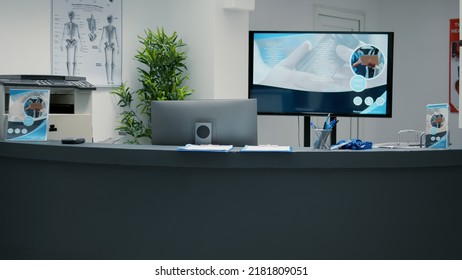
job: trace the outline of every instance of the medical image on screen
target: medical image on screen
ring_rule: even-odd
[[[249,97],[258,99],[259,113],[278,114],[291,114],[330,113],[341,116],[362,115],[367,115],[391,117],[391,71],[392,33],[353,33],[286,32],[250,31],[251,44],[250,57],[250,74]]]

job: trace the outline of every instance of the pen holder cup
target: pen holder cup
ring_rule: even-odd
[[[332,130],[330,129],[323,129],[317,128],[315,129],[314,130],[315,136],[315,140],[313,145],[313,149],[318,150],[330,150],[331,146],[331,134]]]

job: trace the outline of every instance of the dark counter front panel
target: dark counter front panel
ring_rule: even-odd
[[[449,166],[427,166],[387,168],[308,168],[304,167],[270,168],[257,165],[263,155],[221,154],[204,156],[211,161],[222,162],[214,167],[185,167],[184,163],[204,155],[193,153],[183,153],[177,167],[166,164],[120,164],[77,162],[55,160],[51,155],[42,155],[43,159],[10,156],[3,147],[18,148],[7,143],[0,143],[0,164],[2,175],[0,187],[0,259],[462,259],[462,226],[460,222],[462,189],[457,182],[462,166],[454,163]],[[94,153],[97,158],[100,150],[90,146],[70,147],[81,154]],[[317,152],[313,156],[339,157],[354,156],[358,153]],[[291,160],[291,156],[274,154],[267,157],[267,161]],[[225,157],[232,157],[233,164],[242,159],[242,168],[225,166]],[[310,161],[310,152],[295,155],[295,161]],[[126,152],[118,149],[111,150],[114,161]],[[146,158],[155,155],[159,150],[145,151]],[[248,167],[244,160],[254,162],[256,166]],[[174,151],[164,151],[174,157],[179,155]],[[376,155],[376,161],[390,153]],[[33,145],[35,151],[40,150],[40,145]],[[396,158],[407,155],[395,153]]]

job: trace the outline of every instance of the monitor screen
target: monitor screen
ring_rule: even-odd
[[[257,101],[253,99],[219,100],[220,99],[213,100],[197,99],[199,100],[165,101],[152,101],[151,108],[152,144],[158,145],[176,145],[180,146],[188,144],[209,144],[241,146],[250,145],[257,145]]]
[[[391,117],[392,109],[393,32],[290,32],[250,31],[249,82],[249,98],[258,99],[258,114],[299,115],[331,114],[335,116],[346,116]]]

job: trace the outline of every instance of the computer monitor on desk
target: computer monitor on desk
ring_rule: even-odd
[[[167,101],[153,101],[151,107],[152,144],[159,145],[176,145],[180,146],[188,144],[211,144],[240,146],[251,145],[257,145],[257,102],[253,99],[218,100],[209,100],[199,99],[197,100]]]

